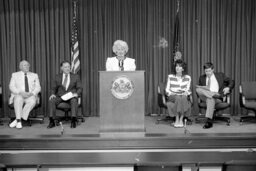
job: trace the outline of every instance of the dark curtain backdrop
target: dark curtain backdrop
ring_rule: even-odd
[[[145,70],[146,76],[146,114],[158,112],[157,99],[157,86],[159,82],[165,81],[171,69],[172,45],[174,34],[174,24],[177,7],[177,0],[78,0],[79,10],[79,36],[81,68],[80,72],[83,85],[83,115],[88,116],[97,116],[99,111],[98,71],[105,70],[106,57],[113,56],[112,49],[113,42],[118,39],[125,40],[129,46],[128,56],[136,59],[137,70]],[[240,113],[238,87],[241,81],[256,81],[256,48],[256,0],[180,0],[179,12],[180,20],[180,31],[181,49],[184,59],[188,64],[188,72],[191,76],[193,81],[193,91],[199,77],[203,72],[203,64],[208,61],[212,61],[215,66],[215,70],[224,72],[236,81],[236,86],[232,95],[232,114],[236,115]],[[0,67],[0,83],[3,87],[4,105],[3,115],[7,116],[9,112],[7,106],[9,91],[8,86],[12,72],[18,71],[18,64],[21,59],[27,59],[31,64],[31,70],[38,73],[41,81],[43,100],[42,107],[37,111],[47,115],[47,105],[51,84],[55,74],[59,72],[59,63],[65,59],[70,59],[70,45],[72,18],[72,0],[0,0]],[[197,105],[195,99],[194,114],[197,114]]]
[[[9,94],[9,83],[12,72],[19,70],[19,63],[23,58],[29,61],[31,65],[31,71],[38,73],[42,89],[42,106],[40,109],[40,113],[47,115],[47,107],[51,84],[54,78],[56,73],[58,73],[60,69],[59,65],[62,60],[66,59],[70,59],[70,41],[72,14],[71,10],[72,5],[72,1],[68,0],[0,0],[0,22],[1,26],[0,34],[1,42],[0,40],[1,70],[1,83],[3,87],[4,109],[4,114],[7,116],[10,112],[7,106]]]

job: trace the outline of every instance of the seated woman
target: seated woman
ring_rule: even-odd
[[[135,60],[131,58],[125,56],[125,55],[128,51],[128,46],[126,42],[121,40],[116,40],[114,43],[113,48],[112,46],[113,52],[117,55],[114,57],[108,57],[106,63],[106,71],[135,71],[136,69]]]
[[[184,74],[186,69],[186,63],[179,59],[175,61],[175,65],[174,72],[173,74],[168,75],[168,78],[166,88],[166,93],[168,97],[167,105],[169,114],[170,116],[174,116],[176,117],[174,127],[182,127],[184,126],[183,121],[184,116],[186,116],[190,113],[191,103],[188,97],[191,93],[190,87],[191,83],[191,77],[188,75]]]

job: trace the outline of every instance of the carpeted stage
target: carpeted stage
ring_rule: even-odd
[[[256,123],[251,122],[247,122],[240,124],[238,115],[237,117],[232,117],[231,120],[230,126],[227,126],[225,122],[215,122],[213,128],[209,129],[203,129],[203,123],[194,123],[194,117],[192,117],[193,122],[192,125],[187,125],[187,129],[191,135],[198,134],[210,134],[208,135],[217,134],[233,134],[240,133],[238,134],[249,133],[256,133]],[[24,123],[23,129],[13,129],[8,127],[9,119],[4,120],[4,126],[0,126],[1,130],[0,135],[9,135],[14,137],[25,138],[29,136],[47,135],[51,136],[52,135],[57,135],[61,134],[61,126],[55,127],[51,129],[47,129],[48,121],[47,116],[42,124],[36,121],[32,121],[32,126],[30,127]],[[166,122],[162,121],[157,124],[156,122],[158,118],[162,118],[165,116],[145,116],[145,130],[146,134],[169,134],[169,136],[189,136],[184,134],[184,128],[174,128],[170,122]],[[73,129],[70,128],[70,121],[62,121],[64,130],[64,135],[83,135],[98,134],[100,129],[100,117],[84,117],[85,122],[79,122],[77,128]]]
[[[79,124],[76,129],[70,129],[70,122],[63,122],[63,129],[59,126],[51,129],[47,129],[48,122],[47,118],[41,125],[39,122],[33,122],[31,127],[24,125],[21,130],[8,128],[8,120],[5,121],[3,126],[0,126],[0,162],[11,168],[28,167],[55,166],[69,167],[72,166],[76,167],[93,166],[111,166],[115,165],[124,166],[128,165],[137,166],[148,166],[143,170],[148,170],[153,167],[166,168],[173,166],[180,168],[183,164],[210,165],[221,165],[226,167],[233,167],[238,165],[241,170],[245,165],[247,169],[251,167],[254,171],[256,167],[256,123],[245,123],[240,126],[239,117],[232,117],[230,127],[222,122],[215,123],[213,128],[209,129],[202,129],[203,123],[199,124],[194,122],[185,128],[174,128],[170,123],[162,122],[156,125],[156,121],[159,116],[145,116],[145,135],[127,134],[113,134],[103,135],[99,133],[100,125],[100,121],[99,117],[86,117],[84,122]]]
[[[47,117],[42,124],[36,121],[32,122],[32,128],[25,124],[21,130],[8,127],[8,120],[5,121],[3,126],[0,126],[0,136],[1,140],[0,147],[1,150],[24,149],[28,150],[33,149],[84,149],[82,150],[91,149],[143,149],[148,148],[175,149],[180,148],[184,149],[205,148],[228,148],[232,147],[237,148],[256,148],[256,123],[245,123],[241,125],[239,122],[239,117],[233,117],[231,120],[230,126],[228,126],[223,122],[215,122],[212,129],[202,129],[203,123],[193,123],[185,128],[175,128],[168,122],[161,122],[156,125],[156,120],[161,116],[145,116],[145,135],[137,134],[111,134],[103,135],[99,133],[100,129],[100,121],[99,117],[85,117],[85,122],[79,122],[77,128],[73,129],[70,128],[70,121],[63,121],[63,129],[61,126],[57,126],[51,129],[47,129],[48,122]],[[42,142],[47,142],[42,146]],[[77,144],[70,143],[75,141]],[[61,141],[62,145],[59,145]]]

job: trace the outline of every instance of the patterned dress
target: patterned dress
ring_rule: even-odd
[[[191,107],[191,103],[187,95],[190,95],[191,93],[190,87],[191,83],[191,78],[189,75],[185,75],[180,77],[173,74],[169,74],[168,77],[166,89],[166,93],[168,97],[167,105],[170,117],[171,116],[173,116],[182,114],[186,116],[190,114]]]

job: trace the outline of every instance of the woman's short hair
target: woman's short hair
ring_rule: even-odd
[[[127,43],[125,41],[121,40],[116,40],[113,45],[112,49],[115,54],[116,54],[116,53],[118,49],[118,47],[120,47],[121,45],[122,50],[126,52],[124,53],[127,53],[129,48]]]
[[[176,66],[178,65],[182,67],[183,69],[182,75],[188,74],[187,73],[187,65],[183,60],[179,59],[174,62],[173,74],[176,74]]]

